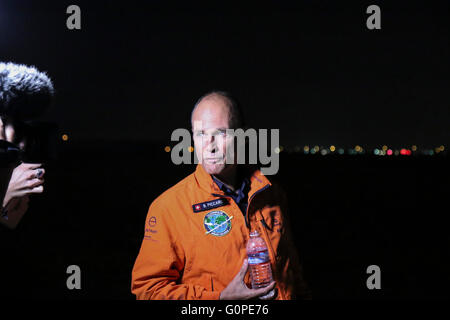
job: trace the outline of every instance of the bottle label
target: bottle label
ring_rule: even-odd
[[[250,265],[254,265],[268,262],[270,260],[268,250],[263,250],[265,251],[261,251],[254,253],[248,255],[248,262]]]

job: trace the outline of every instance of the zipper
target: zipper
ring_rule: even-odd
[[[256,195],[270,187],[270,184],[269,184],[258,190],[254,193],[253,194],[248,200],[247,208],[245,216],[245,222],[248,229],[250,229],[250,228],[248,220],[248,210],[250,206],[251,201]]]
[[[265,228],[271,231],[273,231],[273,229],[268,226],[263,216],[261,220],[261,221]]]

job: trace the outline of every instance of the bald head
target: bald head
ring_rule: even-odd
[[[235,166],[234,162],[227,163],[227,150],[234,150],[234,135],[230,133],[228,129],[237,129],[242,127],[242,119],[240,111],[236,102],[231,96],[223,92],[211,92],[201,97],[196,104],[191,115],[191,121],[193,134],[194,148],[199,161],[207,173],[220,176],[222,177],[228,173],[232,172]]]
[[[232,97],[229,93],[221,91],[213,91],[204,95],[198,99],[191,113],[191,126],[193,126],[194,121],[201,121],[206,116],[209,120],[213,117],[226,120],[228,128],[234,129],[243,127],[244,123],[241,109],[236,99]]]

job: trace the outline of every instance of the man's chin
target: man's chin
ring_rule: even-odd
[[[202,163],[202,166],[207,173],[212,175],[216,175],[221,173],[223,172],[225,168],[225,164],[218,164]]]

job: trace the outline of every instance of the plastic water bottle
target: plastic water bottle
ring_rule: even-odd
[[[268,249],[265,242],[263,238],[261,238],[259,232],[256,230],[250,233],[250,238],[247,244],[246,251],[247,249],[248,261],[250,271],[252,287],[253,289],[265,287],[270,284],[273,280],[272,272],[270,263],[270,259]],[[266,295],[262,298],[270,298],[270,295],[274,294],[273,290]]]

